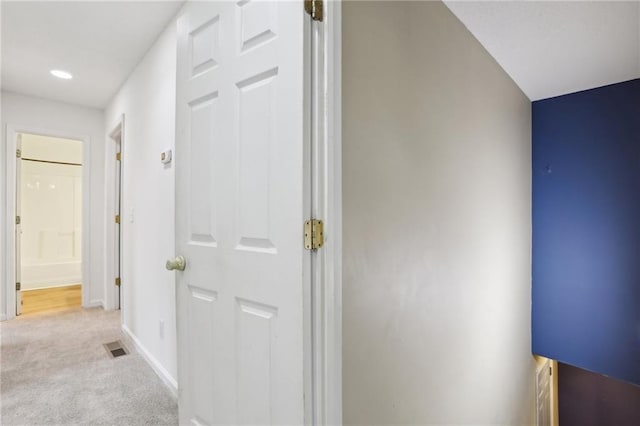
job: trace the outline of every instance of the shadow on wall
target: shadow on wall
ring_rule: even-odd
[[[591,426],[614,425],[640,425],[640,386],[638,386],[565,364],[559,363],[559,405],[560,425],[565,426]]]

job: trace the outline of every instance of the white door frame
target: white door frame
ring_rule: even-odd
[[[115,208],[115,198],[116,142],[116,138],[120,136],[120,149],[122,157],[124,159],[125,133],[125,116],[123,113],[116,123],[111,126],[107,138],[108,139],[105,150],[105,204],[107,213],[106,217],[105,232],[105,302],[104,306],[105,310],[113,310],[118,309],[118,288],[115,284],[115,261],[116,245],[115,238],[116,228],[114,220]],[[120,197],[121,201],[120,210],[121,219],[120,238],[120,267],[121,283],[123,274],[122,253],[122,237],[123,213],[122,204],[124,189],[124,170],[121,162],[120,179]],[[121,318],[124,310],[124,292],[120,290],[120,300]]]
[[[342,0],[324,0],[324,22],[312,24],[311,50],[312,86],[312,128],[312,217],[323,220],[325,243],[312,257],[312,285],[313,311],[312,326],[313,352],[312,381],[314,389],[313,425],[342,425],[342,187],[341,68],[341,16]]]
[[[29,126],[7,124],[6,131],[6,160],[5,165],[6,171],[5,230],[6,240],[4,266],[6,273],[2,289],[6,302],[6,320],[14,319],[16,315],[16,306],[15,279],[16,241],[15,237],[16,185],[18,181],[16,174],[16,143],[17,135],[21,133],[76,140],[82,141],[83,160],[82,171],[82,281],[82,307],[90,307],[90,273],[91,269],[90,256],[91,232],[90,214],[91,198],[90,182],[91,172],[91,140],[88,135],[80,134],[71,134],[66,132]]]

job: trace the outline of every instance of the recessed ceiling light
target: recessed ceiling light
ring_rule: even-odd
[[[50,73],[54,76],[58,78],[65,79],[72,79],[73,77],[70,73],[62,70],[51,70]]]

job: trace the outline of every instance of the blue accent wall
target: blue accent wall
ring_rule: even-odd
[[[640,78],[626,82],[554,98],[534,102],[532,108],[533,142],[533,272],[532,295],[532,348],[534,353],[575,366],[640,385]]]

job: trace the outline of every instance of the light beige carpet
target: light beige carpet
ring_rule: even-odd
[[[59,313],[26,315],[0,324],[1,341],[0,358],[0,422],[3,426],[20,425],[177,425],[177,404],[169,391],[145,361],[125,339],[120,329],[119,311],[106,312],[100,308],[92,309],[80,309]],[[131,354],[111,359],[102,344],[122,339]]]

